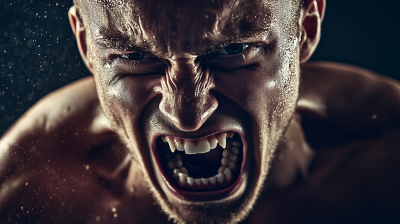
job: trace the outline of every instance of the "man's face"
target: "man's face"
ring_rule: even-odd
[[[156,199],[167,214],[178,221],[214,222],[240,221],[249,212],[262,188],[276,147],[293,114],[298,97],[299,79],[299,53],[297,6],[292,6],[292,0],[282,1],[186,1],[127,1],[96,2],[90,1],[83,4],[87,11],[87,31],[88,57],[92,64],[98,93],[104,111],[139,163]],[[223,147],[226,138],[227,144],[226,151]],[[215,146],[217,141],[221,146]]]

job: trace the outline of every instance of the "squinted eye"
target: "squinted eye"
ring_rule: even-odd
[[[231,44],[224,48],[219,52],[222,54],[231,54],[229,55],[237,54],[242,52],[246,49],[247,49],[249,45],[245,43],[233,43],[235,44]]]
[[[122,58],[124,58],[132,60],[140,60],[145,58],[146,56],[145,54],[139,53],[135,52],[137,53],[133,53],[122,55]]]

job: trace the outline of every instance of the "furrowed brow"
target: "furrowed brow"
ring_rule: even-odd
[[[250,40],[255,37],[267,34],[268,36],[270,33],[270,31],[266,29],[258,30],[253,30],[249,32],[244,32],[238,35],[234,35],[226,38],[226,39],[222,41],[214,42],[209,46],[212,46],[207,48],[202,51],[203,52],[198,52],[199,55],[202,55],[214,52],[219,50],[224,47],[228,46],[229,44],[236,43],[241,43],[252,42],[248,40]]]
[[[134,51],[146,52],[150,52],[149,47],[147,43],[128,43],[130,42],[126,40],[128,39],[117,37],[100,37],[95,39],[95,44],[101,48],[104,49],[109,49],[114,50],[119,52]]]
[[[232,43],[239,43],[252,42],[248,41],[255,37],[267,34],[267,35],[271,34],[270,29],[263,27],[251,26],[238,30],[241,32],[231,32],[229,29],[212,38],[207,41],[200,44],[192,49],[192,54],[199,55],[203,55],[211,53],[219,50],[228,45]],[[118,36],[116,37],[105,36],[101,35],[94,39],[95,44],[100,48],[106,50],[110,50],[118,52],[126,52],[130,51],[137,52],[142,52],[150,54],[153,54],[152,49],[153,49],[149,43],[144,41],[140,42],[136,42],[131,40],[130,38]]]

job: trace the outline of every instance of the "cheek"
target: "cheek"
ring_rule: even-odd
[[[133,125],[137,124],[138,119],[142,113],[144,108],[148,103],[150,101],[159,94],[157,90],[160,82],[160,78],[155,76],[124,76],[113,85],[103,86],[103,95],[104,109],[107,115],[119,123],[119,121],[125,121],[125,126],[127,123]]]
[[[260,113],[269,113],[269,111],[273,111],[276,103],[281,94],[282,89],[279,71],[279,64],[274,61],[266,62],[254,69],[243,69],[235,71],[231,71],[228,73],[224,73],[220,72],[216,74],[216,90],[234,101],[240,106],[252,117],[258,117]]]

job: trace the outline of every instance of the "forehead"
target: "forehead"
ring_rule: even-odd
[[[126,0],[114,1],[102,0],[94,1],[86,0],[84,4],[85,10],[92,36],[96,42],[102,45],[108,45],[128,50],[132,46],[156,49],[160,52],[167,53],[172,51],[187,52],[193,53],[204,50],[205,47],[225,42],[231,42],[271,31],[272,11],[272,2],[264,0],[239,1],[227,0],[193,0],[187,1],[169,0]]]

